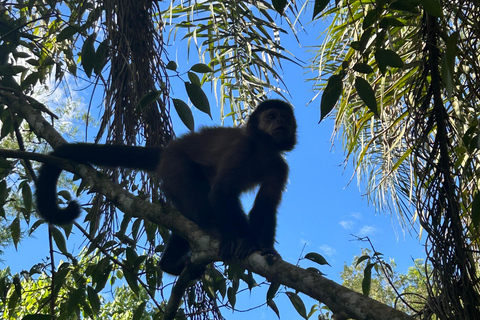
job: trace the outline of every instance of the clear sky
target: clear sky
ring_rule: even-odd
[[[319,268],[330,279],[340,283],[340,274],[346,261],[349,266],[354,256],[361,254],[361,248],[369,248],[368,243],[357,242],[353,235],[370,237],[376,249],[384,254],[385,261],[394,258],[399,272],[406,273],[414,259],[425,257],[424,250],[418,239],[408,234],[404,235],[395,217],[391,217],[388,212],[376,214],[375,208],[364,199],[355,179],[351,180],[353,172],[351,163],[344,167],[341,141],[336,141],[333,148],[330,140],[334,121],[327,119],[318,125],[320,96],[311,104],[307,105],[316,93],[311,90],[313,84],[304,81],[313,74],[305,74],[306,70],[292,63],[283,62],[284,80],[291,95],[290,102],[294,105],[298,124],[298,146],[286,156],[290,166],[290,174],[288,188],[284,194],[278,217],[277,242],[276,248],[285,261],[295,264],[301,255],[304,247],[303,255],[309,252],[318,252],[326,258],[331,266],[323,266]],[[34,238],[28,239],[20,243],[18,252],[12,247],[5,250],[3,267],[10,266],[14,273],[27,269],[48,256],[47,229],[43,227],[34,232]],[[300,34],[302,48],[291,37],[282,38],[282,44],[300,60],[307,61],[309,57],[307,45],[319,44],[318,34],[325,27],[323,22],[305,25],[308,34]],[[237,308],[246,310],[265,302],[265,289],[242,293],[237,299]],[[248,316],[257,319],[278,319],[273,311],[264,306],[247,313],[237,312],[232,316],[226,309],[223,315],[228,319],[243,319]],[[216,106],[215,96],[209,95],[214,121],[201,112],[193,110],[197,129],[201,125],[219,124],[219,110]],[[283,319],[301,319],[284,295],[276,301]],[[179,97],[185,100],[183,83],[172,81],[174,88],[173,97]],[[80,249],[84,244],[81,237],[74,237],[67,243],[70,249]],[[170,59],[177,60],[180,70],[187,70],[188,66],[179,58],[185,55],[177,53],[171,53]],[[178,134],[187,130],[174,115],[174,128]],[[299,263],[301,267],[319,266],[304,260]],[[88,92],[83,92],[81,96],[85,105],[88,103]],[[245,206],[247,210],[252,199],[251,195],[245,197]],[[190,65],[198,61],[192,53],[189,60]],[[313,302],[306,302],[308,311]]]

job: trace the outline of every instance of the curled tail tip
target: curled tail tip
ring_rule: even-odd
[[[67,225],[73,223],[80,215],[80,205],[75,201],[71,201],[66,208],[61,208],[56,205],[56,206],[49,208],[38,208],[39,213],[42,218],[49,223],[57,225]]]

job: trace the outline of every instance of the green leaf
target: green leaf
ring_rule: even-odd
[[[325,9],[329,2],[329,0],[315,0],[314,8],[313,13],[312,20]]]
[[[364,102],[371,112],[372,112],[378,117],[379,115],[378,108],[375,96],[375,94],[369,83],[364,79],[359,77],[356,77],[355,82],[355,87],[360,97]]]
[[[188,77],[191,83],[196,84],[201,87],[201,82],[198,76],[194,73],[189,71],[187,74],[188,74]]]
[[[57,40],[55,41],[60,42],[72,37],[72,36],[78,32],[78,27],[76,26],[71,26],[73,25],[69,26],[68,26],[61,31],[59,35],[58,33]]]
[[[353,66],[353,70],[364,74],[368,74],[374,72],[373,68],[367,63],[357,63]]]
[[[437,0],[420,0],[426,12],[431,15],[435,17],[441,17],[443,14],[441,3]]]
[[[194,131],[194,120],[193,115],[191,110],[185,102],[179,99],[172,98],[174,105],[175,109],[181,120],[184,124],[190,131]]]
[[[32,210],[32,205],[33,201],[32,192],[30,187],[28,183],[25,182],[22,187],[22,190],[23,202],[26,210],[29,212]]]
[[[51,232],[52,230],[52,235],[57,246],[60,251],[64,254],[68,254],[67,248],[66,245],[66,241],[63,235],[59,229],[53,226],[52,225]]]
[[[193,84],[189,82],[186,82],[185,85],[187,93],[194,106],[201,111],[207,114],[213,119],[210,112],[210,107],[208,99],[201,87],[196,84]]]
[[[284,10],[288,2],[287,0],[272,0],[272,3],[274,8],[278,13],[283,14],[284,12]]]
[[[375,264],[368,264],[365,269],[364,272],[364,277],[362,281],[362,291],[365,296],[369,296],[371,287],[371,279],[372,281],[371,274],[371,270],[374,265]]]
[[[192,71],[199,73],[206,73],[213,72],[213,70],[207,65],[202,63],[198,63],[194,65],[189,69]]]
[[[280,286],[280,283],[276,283],[275,282],[271,283],[267,292],[266,299],[267,297],[267,301],[270,300],[272,300],[275,296]]]
[[[53,317],[49,315],[35,314],[33,315],[27,315],[22,318],[22,320],[51,320],[52,318]]]
[[[322,95],[321,102],[321,115],[320,122],[331,112],[339,98],[343,90],[343,78],[339,75],[332,75],[329,79],[326,87]]]
[[[155,90],[147,93],[142,97],[137,108],[139,108],[141,110],[157,100],[160,96],[161,95],[161,91],[159,91]]]
[[[395,52],[391,50],[387,49],[378,49],[375,53],[375,57],[377,61],[379,64],[381,63],[388,66],[399,68],[403,67],[404,64],[402,60],[399,55]]]
[[[124,276],[129,286],[136,295],[139,296],[139,288],[137,276],[130,271],[125,269],[123,269]]]
[[[356,263],[355,267],[357,266],[364,261],[371,258],[369,257],[371,256],[366,255],[362,255],[364,256],[359,257]]]
[[[329,265],[329,264],[325,258],[321,255],[317,253],[313,252],[309,253],[304,257],[307,259],[317,263],[321,265]]]
[[[304,304],[300,297],[296,294],[293,292],[286,292],[286,293],[290,300],[292,304],[301,317],[302,317],[305,319],[307,319],[306,309]]]
[[[166,69],[174,71],[178,70],[177,69],[177,65],[175,61],[172,60],[168,62],[166,66]]]
[[[87,286],[87,292],[88,300],[95,314],[99,314],[98,313],[100,310],[101,303],[97,293],[91,286]]]
[[[447,94],[447,97],[449,100],[453,91],[454,83],[454,72],[455,60],[457,53],[458,31],[448,36],[446,43],[446,48],[445,53],[442,60],[442,79],[444,83]]]
[[[480,192],[477,192],[474,197],[473,202],[472,200],[471,221],[473,227],[477,232],[480,231]]]
[[[278,318],[280,318],[280,315],[278,307],[277,308],[276,303],[272,300],[267,300],[267,306],[271,308],[274,311]]]
[[[91,35],[86,39],[82,48],[81,55],[81,62],[83,67],[86,74],[89,78],[91,77],[93,68],[95,63],[95,50],[94,43],[96,38],[96,34],[94,33]]]
[[[236,293],[234,289],[235,288],[229,287],[227,290],[227,295],[228,301],[230,304],[232,308],[234,308],[236,303]]]
[[[94,69],[95,74],[100,75],[107,61],[108,46],[108,42],[109,40],[107,39],[102,42],[98,47],[95,54]]]
[[[148,302],[144,301],[136,308],[133,314],[132,320],[138,320],[143,318],[143,313],[145,309],[146,305],[146,303]]]
[[[20,228],[20,221],[18,217],[16,217],[12,222],[9,227],[11,233],[12,239],[14,243],[15,248],[17,249],[17,246],[20,240],[21,233]]]

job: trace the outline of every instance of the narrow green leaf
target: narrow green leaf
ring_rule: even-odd
[[[313,13],[312,20],[314,20],[316,16],[322,12],[325,9],[329,2],[329,0],[315,0],[314,8]]]
[[[364,255],[358,258],[355,266],[357,267],[359,264],[368,259],[370,259],[370,256],[366,255]]]
[[[343,90],[343,83],[341,75],[332,75],[329,79],[326,87],[322,95],[321,102],[321,115],[320,122],[331,112],[339,98]]]
[[[303,302],[299,296],[293,292],[286,292],[286,293],[292,304],[301,317],[302,317],[305,319],[307,319],[306,309],[305,306]]]
[[[61,31],[59,35],[58,33],[57,40],[57,42],[60,42],[72,37],[72,36],[78,32],[78,27],[76,26],[70,25],[72,26],[68,26]]]
[[[271,283],[267,292],[266,299],[267,297],[267,301],[270,300],[272,300],[275,296],[280,286],[280,283],[276,283],[275,282]]]
[[[52,225],[51,232],[52,230],[52,235],[56,244],[58,248],[63,254],[67,254],[68,253],[66,245],[66,241],[63,235],[59,229],[53,226]]]
[[[25,208],[29,213],[32,209],[33,198],[31,189],[29,184],[28,183],[24,183],[22,187],[22,191],[23,201]]]
[[[457,53],[458,31],[448,36],[446,43],[446,48],[445,53],[443,57],[442,64],[442,79],[444,83],[447,94],[447,98],[449,99],[453,91],[454,83],[454,72],[455,60]]]
[[[86,39],[82,48],[81,55],[81,62],[83,67],[86,74],[89,78],[91,77],[93,68],[95,63],[95,50],[94,43],[96,38],[96,34],[94,33],[91,35]]]
[[[12,239],[14,243],[15,248],[17,249],[17,246],[20,240],[21,233],[20,230],[20,221],[18,217],[16,217],[12,222],[9,227],[11,233]]]
[[[391,50],[387,49],[378,49],[375,53],[375,57],[377,61],[379,64],[381,63],[388,66],[399,68],[403,67],[404,64],[400,56],[395,52]]]
[[[145,309],[146,305],[146,303],[148,302],[144,301],[136,308],[133,314],[132,320],[139,320],[143,318],[143,313]]]
[[[325,258],[321,255],[317,253],[313,252],[306,254],[305,258],[315,262],[321,265],[329,265],[329,264]]]
[[[159,91],[155,90],[147,93],[142,97],[139,103],[138,107],[141,110],[147,106],[154,102],[160,97],[161,93],[161,91]]]
[[[236,303],[236,294],[235,290],[231,287],[230,286],[227,290],[227,295],[228,301],[230,304],[232,308],[234,308]]]
[[[137,276],[130,271],[124,269],[123,271],[125,279],[127,282],[129,286],[136,295],[139,296],[139,288]]]
[[[190,68],[191,71],[199,73],[206,73],[213,72],[213,70],[207,65],[202,63],[198,63],[194,65]]]
[[[95,74],[100,75],[107,61],[108,46],[108,42],[109,40],[107,39],[102,42],[98,47],[95,54],[94,69]]]
[[[365,103],[369,110],[374,113],[378,118],[379,115],[378,108],[375,96],[375,94],[369,83],[364,79],[359,77],[356,77],[355,82],[355,87],[360,97]]]
[[[473,201],[472,202],[471,219],[473,228],[478,232],[480,231],[480,192],[477,192],[474,197]]]
[[[193,115],[191,110],[185,102],[179,99],[172,98],[174,105],[175,109],[181,120],[190,131],[194,131],[194,120]]]
[[[33,315],[27,315],[22,318],[22,320],[51,320],[52,318],[53,317],[49,315],[35,314]]]
[[[277,307],[275,302],[272,300],[267,300],[267,306],[271,308],[275,313],[280,320],[280,315],[278,307]]]
[[[364,272],[364,277],[362,281],[362,291],[365,296],[369,296],[371,287],[371,279],[372,281],[371,274],[371,270],[374,265],[375,264],[368,264],[365,269]]]
[[[91,286],[87,286],[87,292],[88,300],[95,314],[99,314],[98,313],[100,310],[101,303],[97,293]]]
[[[194,106],[201,111],[207,114],[213,119],[210,112],[210,107],[208,99],[201,87],[196,84],[193,84],[189,82],[186,82],[185,85],[187,93]]]

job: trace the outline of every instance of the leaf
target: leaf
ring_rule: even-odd
[[[373,68],[367,63],[357,63],[353,66],[353,70],[364,74],[368,74],[374,72]]]
[[[269,307],[274,311],[278,318],[280,318],[279,310],[277,306],[276,307],[276,303],[272,300],[267,300],[267,303],[268,307]]]
[[[375,53],[375,57],[377,61],[377,63],[389,66],[398,68],[402,68],[404,64],[402,60],[399,55],[395,52],[391,50],[387,49],[378,49]]]
[[[339,98],[343,90],[343,83],[341,75],[332,75],[329,79],[326,87],[322,95],[321,102],[321,115],[320,122],[331,112]]]
[[[100,300],[97,293],[91,286],[87,286],[87,292],[88,300],[95,314],[98,314],[101,305]]]
[[[144,301],[136,308],[133,314],[132,320],[137,320],[142,319],[143,313],[145,309],[146,305],[146,303],[148,302]]]
[[[22,187],[22,190],[23,202],[26,210],[29,212],[32,210],[32,205],[33,201],[32,192],[30,187],[28,183],[25,182]]]
[[[267,297],[267,301],[270,300],[272,300],[275,296],[280,286],[280,283],[276,283],[275,282],[271,283],[267,292],[266,299]]]
[[[107,39],[102,42],[98,47],[95,54],[94,69],[95,74],[100,75],[107,61],[108,46],[108,42],[109,40]]]
[[[141,110],[145,108],[147,106],[154,102],[160,97],[161,93],[161,91],[155,90],[145,94],[141,99],[138,106],[136,107],[139,108]]]
[[[51,320],[52,318],[53,317],[49,315],[35,314],[27,315],[22,318],[22,320]]]
[[[357,266],[364,261],[371,258],[369,257],[371,256],[365,255],[362,256],[357,259],[357,261],[355,267]]]
[[[196,84],[201,87],[201,82],[198,76],[193,72],[188,71],[190,72],[186,73],[188,74],[188,77],[191,82],[192,83]]]
[[[329,0],[315,0],[314,8],[313,13],[312,20],[314,20],[316,16],[322,12],[325,9],[329,2]]]
[[[68,254],[67,248],[66,245],[66,241],[63,235],[59,229],[55,227],[52,226],[51,231],[52,231],[52,235],[57,246],[60,251],[64,254]]]
[[[290,300],[292,304],[301,317],[302,317],[305,319],[307,319],[306,309],[304,304],[300,297],[296,294],[293,292],[286,292],[286,293]]]
[[[9,227],[11,233],[12,239],[14,243],[15,248],[18,249],[17,246],[20,240],[20,234],[21,236],[20,227],[20,222],[18,217],[16,217],[12,222]]]
[[[442,79],[445,84],[445,88],[447,93],[447,97],[449,100],[453,91],[454,83],[454,72],[455,60],[457,53],[458,31],[448,36],[446,43],[446,48],[445,53],[443,57],[442,64]]]
[[[435,17],[441,17],[443,14],[441,3],[437,0],[420,0],[426,12],[431,15]]]
[[[227,290],[227,295],[228,301],[230,304],[232,308],[234,308],[236,303],[236,294],[235,290],[231,287],[230,286]]]
[[[137,296],[138,298],[139,294],[139,288],[137,276],[130,271],[123,268],[123,271],[125,279],[132,290]]]
[[[68,26],[61,31],[58,35],[56,41],[59,42],[60,42],[72,37],[72,36],[78,32],[78,27],[76,26],[71,26],[73,25],[69,26]]]
[[[283,14],[284,12],[284,10],[288,2],[287,0],[272,0],[272,4],[274,8],[278,13]]]
[[[86,39],[82,48],[81,55],[81,63],[87,76],[90,78],[91,76],[95,61],[95,49],[94,44],[96,36],[96,34],[94,33],[91,35]]]
[[[177,69],[177,65],[175,61],[172,60],[168,62],[166,66],[166,69],[174,71],[178,70]]]
[[[191,110],[185,102],[179,99],[172,98],[174,105],[175,109],[181,120],[184,124],[190,131],[194,131],[194,120],[193,115]]]
[[[315,262],[321,265],[329,265],[329,264],[325,258],[321,255],[317,253],[313,252],[306,254],[305,258]]]
[[[477,192],[474,197],[473,202],[472,200],[471,221],[472,225],[474,229],[476,229],[477,232],[480,231],[479,226],[480,228],[480,192]]]
[[[371,270],[374,265],[375,264],[368,264],[365,269],[364,272],[364,277],[362,281],[362,291],[365,296],[369,296],[371,287],[371,279],[372,281],[371,274]]]
[[[372,112],[378,117],[379,115],[378,108],[375,96],[375,94],[369,83],[364,79],[360,77],[356,77],[355,82],[355,87],[360,97],[364,102],[371,112]]]
[[[210,112],[210,107],[208,99],[201,87],[196,84],[193,84],[189,82],[186,82],[185,85],[187,93],[193,105],[201,111],[207,114],[213,119]]]
[[[206,73],[213,72],[213,70],[207,65],[202,63],[198,63],[194,65],[189,69],[192,71],[199,73]]]

